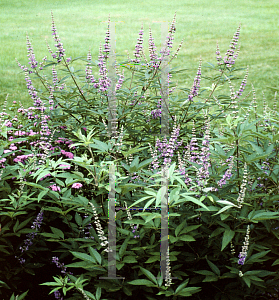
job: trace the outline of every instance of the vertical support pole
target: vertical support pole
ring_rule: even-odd
[[[168,187],[167,170],[162,165],[162,184],[161,207],[161,246],[160,253],[161,251],[160,266],[161,276],[164,280],[166,277],[167,256],[168,244]],[[169,70],[168,63],[168,58],[164,55],[161,65],[161,100],[161,135],[162,139],[165,136],[169,135],[168,110],[167,108],[168,104],[168,74]],[[161,41],[163,52],[167,45],[166,45],[165,41],[168,31],[168,24],[168,22],[161,23]]]
[[[108,239],[110,251],[108,253],[108,277],[99,277],[99,279],[125,279],[125,277],[116,277],[116,234],[115,211],[115,204],[116,200],[115,195],[115,165],[111,164],[109,171],[109,193],[108,197],[109,201],[108,208],[109,221],[108,228]],[[108,76],[111,82],[111,84],[108,93],[108,101],[109,105],[108,116],[108,130],[111,138],[117,137],[116,126],[117,122],[116,103],[115,89],[116,81],[116,71],[115,73],[116,55],[115,24],[113,21],[110,26],[111,47],[109,57]]]
[[[113,21],[110,25],[110,29],[111,47],[109,55],[109,59],[108,76],[111,83],[108,93],[108,102],[109,106],[108,117],[108,128],[110,135],[110,137],[115,138],[117,135],[117,131],[116,133],[117,127],[117,121],[116,100],[116,94],[115,90],[116,84],[116,73],[115,69],[116,61],[116,51],[115,30],[115,24]]]
[[[161,254],[160,261],[160,270],[161,276],[158,278],[166,279],[167,275],[166,273],[167,269],[167,255],[169,247],[168,220],[168,168],[162,166],[162,184],[161,207],[161,241],[160,250]],[[161,137],[169,136],[169,119],[168,86],[169,62],[169,57],[164,55],[161,65],[161,112]],[[163,54],[167,46],[166,43],[166,38],[168,34],[168,23],[161,23],[161,42],[162,52]],[[170,277],[173,279],[178,279],[175,277]]]

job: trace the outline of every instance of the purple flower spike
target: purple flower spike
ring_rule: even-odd
[[[195,76],[194,82],[192,88],[188,97],[188,101],[191,102],[195,96],[198,96],[198,92],[200,87],[201,75],[201,67],[202,61],[200,58],[200,62],[196,77]]]
[[[38,232],[33,232],[26,235],[27,239],[24,242],[24,246],[18,248],[20,249],[22,253],[28,250],[31,245],[33,244],[33,241],[34,237],[38,234],[36,233]],[[43,220],[43,209],[41,209],[41,210],[34,221],[32,226],[30,227],[35,230],[38,231],[38,228],[40,228]],[[21,259],[20,263],[23,263],[24,260]]]
[[[230,49],[228,49],[224,58],[224,62],[227,67],[231,67],[235,62],[236,57],[237,58],[239,50],[237,52],[235,56],[234,53],[236,46],[238,42],[240,31],[241,24],[240,24],[234,36],[230,46]]]
[[[143,23],[141,29],[139,33],[139,38],[137,39],[138,41],[135,47],[135,49],[134,53],[135,59],[131,59],[132,62],[139,63],[140,61],[141,54],[143,50],[143,45],[142,47],[143,41]]]
[[[92,60],[91,51],[89,50],[87,57],[88,62],[86,68],[85,72],[86,74],[86,79],[88,83],[94,83],[96,81],[93,74],[92,73],[92,65],[91,67],[92,62],[91,62]]]
[[[58,35],[56,31],[57,31],[56,28],[54,21],[53,13],[51,11],[52,21],[52,29],[53,33],[52,34],[54,39],[56,43],[55,46],[57,49],[56,54],[52,54],[53,59],[54,58],[57,58],[57,62],[59,63],[65,55],[65,49],[63,48],[63,44],[61,43]]]
[[[27,50],[28,54],[27,56],[29,59],[29,64],[31,65],[31,69],[35,69],[37,67],[38,63],[35,58],[35,54],[34,54],[32,46],[30,41],[28,35],[26,35],[27,45]]]
[[[104,48],[103,52],[105,53],[104,58],[107,59],[110,51],[111,46],[110,43],[110,31],[109,27],[110,25],[110,17],[109,15],[108,24],[108,32],[107,30],[105,41]]]
[[[157,61],[158,57],[156,53],[157,48],[156,47],[154,42],[154,38],[152,36],[151,28],[149,28],[150,33],[149,34],[149,53],[150,53],[149,55],[151,63],[151,64],[154,68],[158,68],[159,65],[160,64],[156,63],[156,59]]]
[[[107,91],[111,83],[109,78],[108,78],[106,66],[104,61],[105,57],[102,53],[102,48],[100,44],[99,53],[99,64],[98,62],[99,69],[99,73],[101,77],[99,79],[99,83],[94,84],[94,85],[95,88],[99,88],[99,91],[102,92]]]
[[[176,11],[175,14],[169,30],[168,36],[166,38],[165,45],[166,45],[164,49],[161,51],[159,52],[163,55],[160,58],[162,61],[164,57],[169,55],[170,54],[170,50],[172,47],[174,38],[174,34],[176,30],[175,24],[176,20]]]

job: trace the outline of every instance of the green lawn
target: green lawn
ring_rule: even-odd
[[[116,21],[116,46],[117,54],[125,55],[127,49],[132,57],[134,48],[142,22],[144,26],[144,45],[147,58],[148,50],[149,25],[151,26],[157,49],[161,46],[161,26],[160,21],[166,21],[170,24],[176,10],[177,14],[176,30],[173,50],[176,50],[181,40],[185,39],[177,59],[173,60],[172,67],[189,68],[185,74],[175,77],[181,87],[191,87],[201,56],[203,60],[202,75],[206,72],[205,66],[207,61],[214,63],[217,40],[223,57],[240,22],[242,25],[240,33],[241,48],[237,64],[240,68],[249,65],[249,73],[247,90],[251,90],[252,82],[257,92],[260,105],[263,90],[269,103],[272,107],[274,92],[266,86],[279,87],[278,81],[279,17],[279,0],[237,0],[233,1],[219,0],[215,1],[205,0],[196,1],[184,0],[168,1],[162,0],[144,1],[72,0],[62,1],[37,0],[30,1],[0,0],[1,31],[0,38],[0,74],[0,105],[2,105],[7,93],[10,94],[8,104],[15,100],[20,100],[25,107],[32,104],[27,91],[23,74],[15,61],[15,57],[23,64],[28,64],[26,48],[26,31],[31,39],[36,57],[39,62],[46,55],[50,56],[46,47],[45,38],[54,51],[54,44],[51,34],[51,10],[53,10],[57,30],[66,51],[66,57],[86,56],[90,47],[93,59],[97,59],[98,55],[100,42],[104,44],[108,17],[109,13],[112,21]],[[200,86],[207,86],[207,82],[203,79]],[[241,74],[242,78],[246,75],[244,69]]]

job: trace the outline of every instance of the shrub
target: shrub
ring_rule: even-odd
[[[244,96],[247,87],[248,67],[243,79],[236,74],[244,68],[236,68],[235,63],[239,50],[235,53],[241,26],[235,33],[230,48],[222,59],[217,45],[217,64],[207,64],[216,74],[206,78],[213,85],[200,88],[202,60],[191,88],[180,88],[186,98],[174,97],[174,89],[169,90],[168,105],[164,92],[167,88],[165,82],[178,72],[170,68],[167,79],[166,64],[176,57],[182,43],[174,54],[170,55],[175,27],[175,15],[171,24],[165,47],[158,57],[150,30],[148,62],[142,49],[142,29],[135,49],[135,59],[129,59],[117,65],[117,83],[112,81],[107,70],[110,48],[110,26],[97,63],[93,63],[90,50],[86,58],[67,58],[52,16],[52,28],[56,50],[55,54],[48,45],[52,60],[46,58],[39,64],[35,57],[31,43],[27,35],[27,48],[30,68],[19,64],[24,73],[28,91],[35,105],[26,110],[17,102],[9,109],[17,115],[2,113],[0,160],[2,165],[0,186],[1,200],[0,224],[1,228],[0,241],[1,261],[0,284],[6,300],[15,293],[23,293],[20,297],[36,297],[39,290],[42,297],[53,299],[123,299],[134,298],[156,299],[192,297],[192,299],[224,299],[258,299],[277,294],[278,276],[276,243],[278,238],[278,131],[277,112],[265,106],[263,114],[258,112],[255,88]],[[108,233],[109,200],[115,188],[116,217],[116,246],[111,246],[106,237]],[[116,274],[126,279],[100,279],[110,273],[110,252],[116,248]],[[166,253],[160,253],[160,222],[161,234],[168,214],[168,248]],[[86,62],[84,75],[74,70],[74,64],[78,60]],[[160,269],[163,260],[167,271],[164,285]],[[118,70],[119,66],[132,73],[131,78],[124,79],[124,74]],[[170,135],[163,135],[167,117],[170,121]],[[92,71],[93,65],[99,69],[100,79],[95,79]],[[117,106],[110,93],[114,83]],[[240,80],[239,88],[236,92],[234,83]],[[35,78],[42,87],[34,88]],[[59,80],[58,72],[64,73],[64,77]],[[160,128],[162,136],[156,139]],[[139,210],[131,216],[130,210]],[[224,95],[226,87],[230,95]],[[168,203],[163,201],[168,194]],[[140,66],[142,59],[147,63]]]

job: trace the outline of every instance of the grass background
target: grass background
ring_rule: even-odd
[[[131,59],[142,22],[144,27],[144,43],[145,53],[148,58],[148,51],[149,25],[151,27],[157,50],[159,50],[161,41],[161,26],[160,21],[171,23],[176,10],[177,12],[176,30],[173,49],[176,50],[183,38],[184,42],[177,58],[173,60],[172,67],[187,68],[188,70],[182,74],[173,77],[174,81],[178,81],[179,87],[191,87],[198,67],[200,55],[203,61],[202,74],[207,74],[206,62],[216,63],[216,42],[218,41],[222,57],[225,53],[240,22],[241,22],[240,39],[241,47],[239,56],[236,62],[238,67],[245,67],[249,64],[249,73],[247,89],[244,94],[251,90],[251,82],[256,89],[258,102],[261,106],[263,90],[270,107],[273,105],[274,91],[266,87],[279,87],[278,79],[279,19],[279,0],[236,0],[232,1],[222,0],[180,0],[168,1],[164,0],[122,1],[97,0],[93,1],[83,0],[52,1],[48,0],[0,0],[0,15],[1,21],[0,46],[0,106],[9,92],[8,106],[15,100],[20,100],[25,108],[33,104],[28,94],[23,74],[15,61],[15,57],[24,65],[28,64],[26,45],[26,31],[31,39],[36,58],[40,62],[46,54],[50,60],[50,54],[47,49],[45,39],[54,51],[54,43],[51,30],[51,9],[54,15],[57,31],[66,51],[66,57],[86,56],[90,47],[93,60],[98,58],[100,41],[104,45],[108,17],[109,13],[112,21],[116,21],[116,53],[123,55],[123,61],[127,57],[124,51],[128,49]],[[201,83],[202,87],[209,85],[207,81],[202,79]],[[246,70],[242,70],[239,74],[244,77]],[[252,99],[252,94],[248,99]]]

